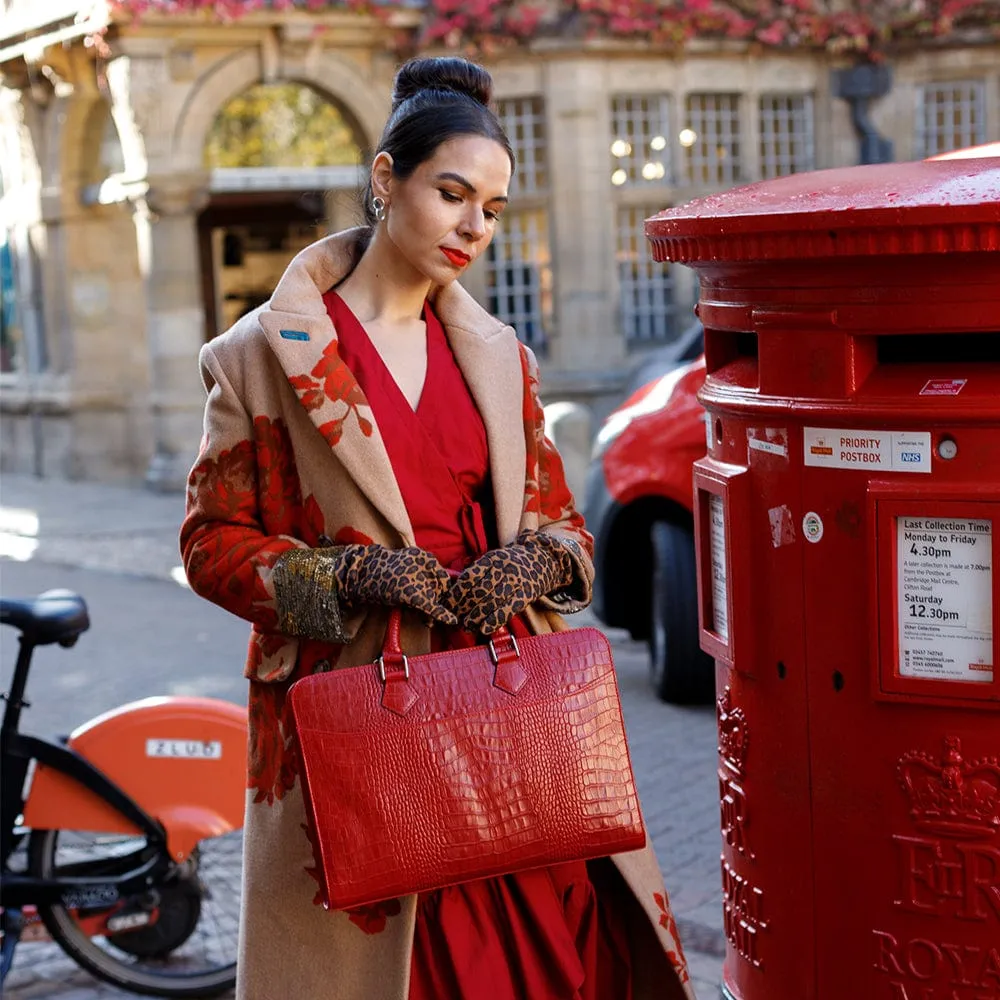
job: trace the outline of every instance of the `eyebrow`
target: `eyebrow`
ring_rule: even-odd
[[[475,187],[465,178],[459,174],[451,172],[444,172],[437,175],[436,180],[449,180],[457,183],[468,191],[469,193],[474,195],[478,193]],[[495,201],[500,201],[506,203],[510,200],[506,195],[499,195],[489,199],[490,202]]]

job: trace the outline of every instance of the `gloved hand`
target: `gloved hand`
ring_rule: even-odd
[[[442,600],[452,579],[450,575],[431,554],[417,547],[391,549],[375,544],[352,544],[326,548],[289,550],[276,561],[272,578],[278,607],[280,630],[285,633],[336,642],[348,642],[342,626],[342,613],[366,604],[412,607],[430,619],[451,625],[458,624],[455,614],[443,606]]]
[[[352,607],[362,604],[381,604],[391,607],[406,606],[422,612],[430,618],[451,625],[457,624],[457,617],[442,606],[442,600],[453,578],[432,554],[417,547],[391,549],[375,544],[367,545],[353,544],[334,549],[336,562],[335,575],[341,600]]]
[[[571,555],[558,539],[543,532],[528,530],[521,533],[514,543],[488,552],[465,569],[452,583],[442,602],[445,608],[455,614],[460,624],[468,630],[490,635],[537,600],[571,584],[573,580],[574,566]]]

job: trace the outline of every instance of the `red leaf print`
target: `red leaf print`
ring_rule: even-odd
[[[350,921],[358,926],[365,933],[370,935],[380,933],[385,930],[388,917],[398,915],[401,911],[401,906],[398,899],[389,900],[360,907],[345,911],[349,916]]]
[[[314,388],[304,393],[301,397],[301,402],[308,411],[318,409],[323,406],[326,401],[326,396],[320,389]]]
[[[326,394],[331,400],[351,402],[350,396],[358,389],[354,376],[345,364],[341,363],[324,380],[323,387]],[[360,401],[355,398],[354,402]]]
[[[371,422],[359,415],[358,418],[359,428],[366,437],[371,437],[373,430],[373,426]]]
[[[292,387],[299,393],[311,390],[318,388],[318,384],[313,378],[308,375],[295,375],[289,377],[289,381]]]
[[[305,500],[303,506],[303,531],[300,537],[309,544],[315,546],[318,542],[320,536],[324,534],[324,517],[317,501],[311,493]]]
[[[367,400],[360,387],[356,385],[350,388],[343,398],[353,409],[362,405],[367,405]]]
[[[661,911],[661,914],[659,919],[660,925],[666,928],[670,922],[670,917],[666,908],[665,897],[659,892],[654,893],[654,900]]]
[[[294,785],[297,774],[297,760],[285,737],[282,719],[288,685],[251,682],[249,690],[249,747],[247,788],[255,790],[254,802],[272,804],[283,797]],[[261,636],[262,645],[266,647],[269,641],[284,641],[282,636]]]
[[[215,459],[205,459],[194,468],[189,477],[189,494],[213,519],[230,520],[252,501],[256,485],[256,475],[252,443],[245,439],[230,449],[225,450]]]
[[[364,533],[350,526],[347,526],[338,530],[333,539],[334,543],[339,545],[356,544],[362,544],[364,545],[373,544],[373,539]]]
[[[318,428],[320,432],[329,444],[333,447],[337,445],[342,437],[343,430],[344,418],[330,421],[322,425]]]
[[[254,422],[254,428],[260,484],[260,503],[261,513],[270,530],[274,533],[298,535],[297,524],[301,511],[302,502],[297,469],[294,462],[294,454],[289,433],[283,421],[279,419],[272,421],[265,417],[257,417]]]
[[[677,972],[682,983],[690,982],[686,961],[681,950],[679,937],[675,919],[667,907],[665,896],[657,891],[653,897],[660,911],[659,923],[677,945],[677,949],[667,949],[667,957]]]
[[[325,349],[320,359],[311,371],[312,376],[322,381],[334,372],[337,368],[343,364],[338,354],[336,342],[332,342]]]

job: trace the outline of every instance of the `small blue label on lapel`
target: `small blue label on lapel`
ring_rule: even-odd
[[[303,331],[280,329],[280,336],[284,339],[299,341],[306,341],[310,340],[310,335],[306,332]]]

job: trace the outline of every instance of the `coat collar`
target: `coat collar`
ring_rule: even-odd
[[[363,250],[364,230],[358,228],[322,239],[295,256],[258,317],[269,345],[310,418],[361,491],[399,533],[406,544],[413,544],[413,531],[381,434],[359,384],[338,354],[336,333],[321,296],[353,270]],[[431,301],[486,426],[500,542],[507,543],[517,535],[523,501],[526,469],[525,440],[522,413],[524,385],[518,344],[511,329],[484,310],[457,282],[432,290]]]

